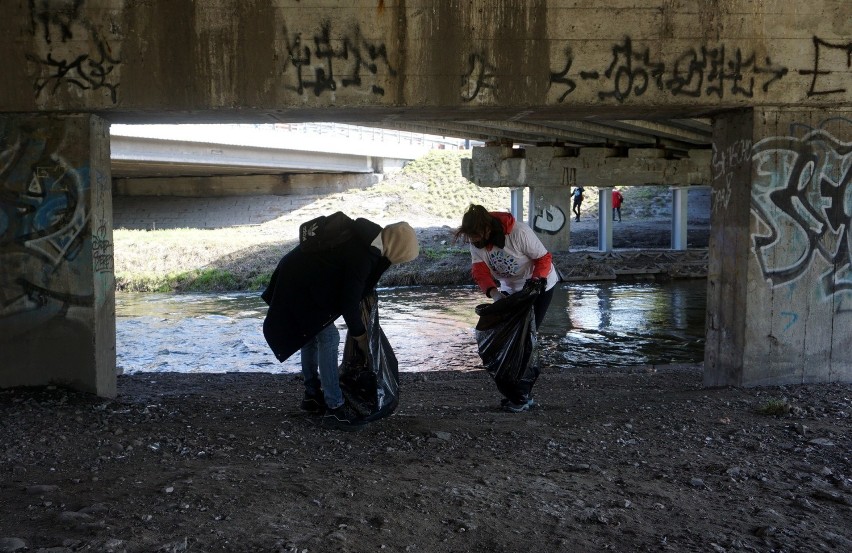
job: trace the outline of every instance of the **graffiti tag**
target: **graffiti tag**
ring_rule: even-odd
[[[487,90],[492,92],[496,90],[495,75],[496,67],[486,61],[485,56],[479,53],[470,54],[468,61],[469,65],[467,72],[461,78],[461,99],[468,102],[477,98],[482,92]]]
[[[843,67],[845,61],[845,74],[847,78],[852,77],[852,42],[841,44],[833,44],[814,36],[813,40],[814,48],[814,64],[812,69],[800,70],[799,73],[803,75],[812,75],[810,87],[806,95],[810,96],[846,93],[847,88],[840,86],[834,88],[822,88],[822,81],[830,78],[838,73],[824,68],[826,65]],[[827,59],[832,55],[839,55],[840,59],[835,60],[831,65]],[[845,60],[841,59],[845,56]]]
[[[42,41],[42,54],[30,53],[26,55],[28,59],[41,67],[43,73],[33,82],[36,98],[46,91],[52,95],[63,85],[84,90],[99,90],[104,89],[108,92],[113,103],[117,103],[118,84],[114,79],[114,70],[121,64],[121,60],[112,53],[110,44],[103,38],[94,24],[89,20],[81,15],[84,0],[74,0],[64,3],[63,9],[56,9],[52,1],[30,1],[31,32]],[[86,34],[89,42],[94,45],[95,52],[74,52],[71,46],[81,41],[73,41],[75,29]],[[54,41],[54,29],[60,38],[59,44]]]
[[[794,282],[810,271],[816,257],[823,259],[828,267],[820,276],[821,289],[826,299],[844,291],[852,291],[852,165],[852,143],[841,141],[823,129],[811,129],[801,138],[794,136],[771,137],[760,141],[754,146],[755,179],[752,190],[751,211],[757,220],[759,230],[752,235],[753,248],[764,278],[774,287]]]
[[[535,231],[544,233],[554,235],[564,228],[566,220],[565,213],[557,206],[549,205],[540,211],[540,214],[536,216],[533,223],[533,227]]]
[[[389,63],[386,45],[372,43],[363,38],[359,27],[355,26],[351,33],[339,39],[333,39],[330,21],[324,21],[320,27],[320,32],[314,35],[312,41],[302,41],[302,33],[295,33],[291,38],[285,25],[284,32],[287,37],[287,46],[288,60],[283,69],[286,74],[288,66],[295,68],[295,84],[287,85],[288,89],[296,91],[300,95],[311,90],[316,97],[327,91],[336,91],[340,87],[364,88],[368,86],[371,93],[384,96],[385,90],[379,83],[380,67],[391,77],[395,77],[398,72]],[[364,82],[368,75],[371,82]],[[334,43],[340,43],[339,47],[335,48]]]
[[[768,55],[760,61],[754,52],[746,52],[739,48],[729,49],[725,44],[701,46],[684,51],[670,65],[659,59],[653,59],[649,47],[636,46],[630,37],[625,37],[623,41],[612,46],[610,63],[603,71],[586,69],[578,72],[581,81],[596,81],[609,89],[597,92],[600,99],[614,99],[621,103],[632,97],[641,97],[651,88],[677,96],[687,96],[691,97],[712,96],[721,99],[727,95],[752,98],[758,85],[763,92],[768,92],[771,85],[788,74],[788,68],[773,62]],[[561,71],[550,72],[550,84],[565,87],[557,101],[561,103],[578,88],[577,82],[567,76],[575,60],[571,48],[566,48],[564,55],[566,61]]]

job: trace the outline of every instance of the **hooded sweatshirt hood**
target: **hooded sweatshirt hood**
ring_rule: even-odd
[[[512,231],[514,227],[516,219],[511,213],[505,212],[490,212],[491,216],[499,220],[504,231],[504,235],[509,235]]]
[[[398,264],[414,260],[419,255],[419,246],[414,229],[406,222],[400,222],[387,225],[381,232],[383,255],[393,264]]]

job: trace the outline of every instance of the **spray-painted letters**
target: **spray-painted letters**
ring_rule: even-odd
[[[731,199],[734,173],[751,155],[752,141],[748,139],[743,139],[734,142],[726,148],[720,149],[713,143],[712,148],[712,157],[711,161],[712,179],[714,184],[712,192],[712,206],[713,212],[723,211],[727,209]]]
[[[54,318],[66,318],[71,306],[92,306],[90,265],[86,253],[91,246],[85,235],[89,224],[89,213],[85,206],[88,183],[88,168],[74,168],[44,140],[36,136],[7,129],[0,123],[0,264],[5,270],[0,272],[0,330],[5,338],[27,332]],[[100,254],[97,264],[106,264],[105,243],[98,246]]]
[[[118,85],[114,71],[121,63],[120,59],[112,53],[110,45],[102,36],[95,24],[83,16],[85,0],[74,0],[63,3],[63,9],[58,9],[48,0],[30,1],[31,32],[40,43],[40,52],[28,54],[27,58],[41,67],[41,74],[33,84],[37,98],[45,91],[54,95],[61,85],[82,90],[107,90],[113,103],[117,101]],[[85,44],[75,32],[86,37],[94,51],[76,51],[80,43]]]
[[[398,73],[390,65],[385,44],[373,44],[364,39],[357,24],[349,34],[341,38],[331,39],[331,23],[326,21],[321,24],[320,32],[313,36],[312,45],[302,39],[302,33],[296,33],[291,37],[285,25],[284,32],[287,37],[288,61],[283,70],[286,74],[289,66],[295,68],[295,82],[285,86],[301,95],[310,90],[316,97],[327,91],[336,91],[338,87],[362,89],[368,87],[370,92],[377,95],[384,95],[385,91],[379,80],[381,76],[395,77]],[[380,74],[380,65],[385,67]],[[370,83],[363,82],[366,76]],[[339,43],[337,49],[334,43]]]
[[[549,205],[541,210],[539,214],[534,218],[533,227],[535,231],[547,234],[554,235],[563,229],[567,219],[564,212],[558,207],[553,205]]]
[[[837,94],[844,94],[848,89],[841,83],[844,76],[848,82],[852,76],[852,42],[842,43],[831,43],[813,36],[814,52],[814,63],[813,68],[798,71],[801,75],[812,75],[808,96]],[[842,71],[832,71],[830,67],[839,67]]]
[[[651,88],[676,96],[724,98],[728,95],[749,98],[754,96],[756,89],[767,92],[772,84],[788,74],[788,68],[773,62],[768,55],[759,60],[754,52],[744,52],[739,48],[729,49],[724,44],[714,45],[705,45],[685,51],[669,63],[659,59],[652,59],[649,47],[636,46],[630,37],[626,37],[623,42],[612,46],[610,64],[605,68],[583,68],[577,73],[580,81],[590,81],[603,89],[598,92],[598,97],[603,100],[612,99],[622,103],[632,97],[641,97]],[[568,76],[569,71],[576,61],[570,48],[566,48],[564,68],[550,74],[550,84],[565,87],[557,100],[562,103],[578,86],[578,82]]]
[[[484,54],[477,53],[469,55],[469,66],[467,72],[462,76],[461,83],[461,97],[466,103],[475,99],[486,100],[493,99],[494,93],[496,89],[495,76],[496,67],[487,62]],[[488,95],[482,94],[487,91]]]
[[[752,190],[751,210],[757,221],[757,230],[752,237],[755,254],[764,277],[775,287],[796,281],[811,270],[816,258],[824,260],[826,269],[820,276],[821,290],[826,298],[842,292],[852,292],[852,156],[852,143],[841,141],[822,128],[807,128],[803,137],[789,136],[767,138],[755,144],[753,157],[755,179]],[[852,130],[852,121],[844,120],[845,128]]]

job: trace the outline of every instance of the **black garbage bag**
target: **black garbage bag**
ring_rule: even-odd
[[[543,289],[543,283],[529,280],[522,290],[494,303],[477,305],[476,312],[480,317],[476,329],[476,335],[479,354],[486,369],[494,380],[500,393],[513,401],[518,401],[523,396],[529,393],[540,373],[539,351],[534,315],[533,304]]]
[[[361,316],[367,331],[370,354],[369,359],[364,359],[353,337],[347,332],[340,371],[340,384],[345,401],[367,421],[373,421],[389,416],[397,408],[399,397],[398,363],[392,348],[379,323],[377,294],[374,290],[370,295],[361,301]]]

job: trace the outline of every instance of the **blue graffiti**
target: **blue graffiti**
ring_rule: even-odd
[[[791,312],[781,312],[780,315],[784,317],[789,317],[790,319],[786,326],[784,327],[783,331],[785,332],[791,328],[798,320],[798,314]]]

